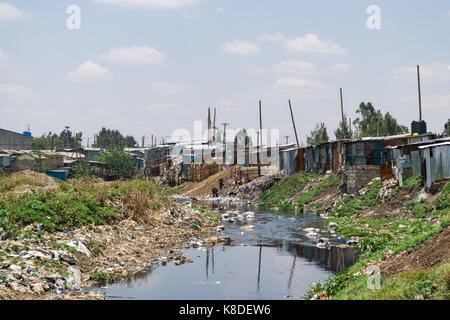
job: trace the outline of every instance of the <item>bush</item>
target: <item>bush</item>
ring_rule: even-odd
[[[98,157],[98,161],[105,163],[107,169],[110,171],[111,175],[125,177],[132,177],[135,171],[135,167],[133,161],[133,157],[129,154],[123,151],[119,150],[115,150],[108,153],[103,154]]]

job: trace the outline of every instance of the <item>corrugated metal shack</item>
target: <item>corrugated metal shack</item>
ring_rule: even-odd
[[[425,164],[425,169],[424,171],[425,175],[426,187],[431,187],[432,183],[438,181],[442,181],[450,178],[450,141],[439,143],[423,146],[418,147],[423,153],[423,157]]]
[[[172,145],[165,144],[167,145],[161,145],[149,148],[145,152],[145,172],[147,176],[158,176],[164,172],[164,167],[170,163],[170,152]]]
[[[0,167],[5,168],[10,167],[11,163],[11,158],[9,154],[4,153],[0,153]]]
[[[287,149],[282,151],[283,155],[283,171],[286,176],[296,173],[298,170],[297,171],[298,164],[297,166],[298,159],[297,161],[299,154],[300,156],[302,155],[301,150],[301,148],[295,148]]]
[[[410,139],[408,143],[396,146],[388,147],[387,148],[390,160],[390,164],[392,168],[392,176],[398,181],[400,186],[403,186],[403,181],[410,177],[417,176],[422,176],[422,179],[425,183],[427,175],[425,167],[426,163],[424,156],[424,153],[421,149],[422,147],[448,141],[450,141],[450,138],[442,138],[440,139],[425,139],[421,141],[417,141],[417,139]]]
[[[88,161],[97,161],[97,159],[100,155],[104,153],[104,150],[100,148],[85,148],[80,152],[86,157],[84,158]]]

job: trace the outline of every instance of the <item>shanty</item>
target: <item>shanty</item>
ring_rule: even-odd
[[[312,310],[312,317],[323,316],[322,309],[335,318],[342,301],[324,309],[300,300],[450,300],[450,7],[448,1],[381,1],[371,4],[360,1],[296,1],[152,0],[32,1],[0,0],[0,269],[0,300],[145,300],[144,317],[179,318],[184,315],[215,317],[263,316],[279,319],[281,309],[298,317]],[[37,303],[30,309],[11,304],[13,314],[56,312]],[[404,319],[423,304],[417,302],[399,308]],[[81,308],[66,308],[66,313],[80,314]],[[6,316],[9,304],[2,304]]]

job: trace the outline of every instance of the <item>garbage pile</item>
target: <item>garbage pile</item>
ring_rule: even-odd
[[[281,179],[281,175],[270,175],[266,176],[262,176],[240,187],[239,188],[236,193],[239,198],[248,200],[253,199],[257,197],[265,190],[269,188],[275,184],[275,183]]]
[[[327,249],[331,247],[346,248],[352,246],[356,246],[361,239],[358,237],[352,237],[349,239],[344,239],[336,234],[335,228],[338,227],[336,223],[331,222],[326,229],[310,228],[306,228],[302,231],[306,232],[306,237],[312,240],[316,240],[316,248],[325,248]],[[322,236],[325,234],[327,237]]]
[[[393,193],[394,195],[395,190],[398,185],[398,183],[393,177],[392,179],[386,180],[382,182],[382,186],[380,190],[379,191],[378,196],[382,201],[387,200]]]
[[[88,226],[69,232],[60,232],[50,233],[40,230],[39,224],[26,228],[33,236],[16,239],[0,240],[0,298],[13,298],[20,293],[19,300],[25,296],[52,299],[103,299],[102,295],[93,293],[87,294],[79,290],[101,281],[114,280],[134,273],[149,267],[154,261],[155,257],[164,256],[175,264],[182,264],[190,261],[174,251],[170,251],[182,246],[191,237],[204,237],[216,231],[217,223],[215,216],[204,216],[196,209],[185,207],[177,207],[154,213],[148,224],[142,224],[130,219],[123,220],[114,225]],[[216,242],[225,241],[225,239],[209,239]]]

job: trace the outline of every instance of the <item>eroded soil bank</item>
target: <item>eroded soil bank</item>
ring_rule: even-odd
[[[58,183],[41,179],[38,183],[27,176],[6,178],[0,182],[4,190],[0,197],[0,299],[103,299],[104,295],[94,292],[86,293],[80,289],[90,287],[93,283],[125,277],[150,266],[155,258],[164,255],[179,265],[187,261],[178,250],[191,238],[201,239],[215,232],[219,219],[212,214],[204,214],[195,209],[180,205],[170,199],[164,190],[150,181],[139,180],[102,184],[98,184],[91,181],[78,181],[70,183]]]

